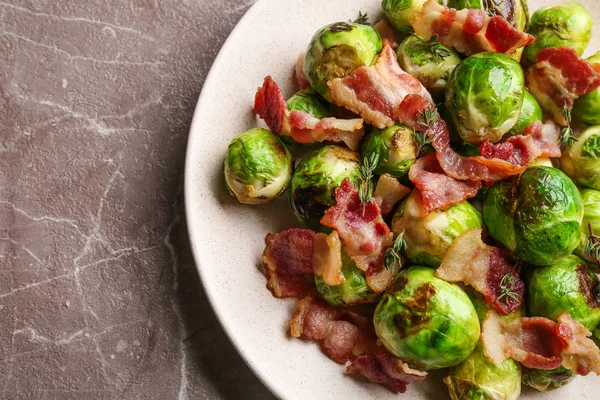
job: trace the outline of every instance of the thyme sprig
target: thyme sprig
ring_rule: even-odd
[[[428,130],[433,127],[439,117],[439,115],[435,109],[430,107],[419,112],[417,116],[417,121],[418,129],[413,129],[413,136],[417,146],[417,157],[421,157],[423,154],[425,146],[430,145],[432,142],[427,133]]]
[[[363,164],[360,166],[361,182],[359,186],[359,196],[362,203],[364,204],[370,201],[373,195],[374,188],[372,183],[372,179],[374,175],[374,171],[377,167],[379,162],[379,154],[373,152],[370,157],[365,157],[363,160]]]
[[[585,244],[584,245],[583,252],[587,257],[591,258],[597,262],[600,267],[600,236],[595,235],[593,229],[592,224],[588,222],[588,227],[590,235]]]
[[[562,129],[559,138],[559,144],[565,144],[569,147],[579,140],[574,137],[574,132],[571,126],[572,117],[571,114],[571,109],[565,106],[563,109],[563,116],[567,123],[566,127]]]
[[[402,263],[401,252],[407,248],[407,244],[404,238],[404,230],[395,238],[393,244],[385,250],[384,255],[384,265],[386,269],[393,272],[398,271],[402,268]]]
[[[516,279],[514,275],[510,274],[505,274],[500,283],[501,294],[498,298],[498,301],[503,301],[507,304],[509,304],[509,299],[513,299],[513,300],[518,302],[519,300],[518,296],[514,291],[513,287]]]
[[[365,25],[369,25],[369,18],[368,13],[364,13],[363,15],[362,11],[359,11],[358,17],[353,21],[355,23]]]
[[[433,57],[433,59],[441,63],[442,62],[451,55],[451,52],[440,43],[437,40],[437,35],[432,36],[428,41],[415,34],[413,36],[423,43],[425,46],[426,51]]]

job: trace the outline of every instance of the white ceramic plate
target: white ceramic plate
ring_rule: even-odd
[[[410,386],[408,393],[399,398],[377,384],[359,382],[345,375],[344,367],[335,363],[322,354],[317,345],[288,337],[288,323],[296,301],[275,299],[266,288],[266,281],[259,268],[266,233],[280,231],[296,225],[296,221],[288,206],[286,195],[269,205],[259,206],[241,205],[225,191],[222,176],[223,160],[228,144],[238,134],[257,125],[252,109],[254,94],[266,75],[272,75],[287,96],[293,93],[293,70],[298,54],[304,51],[313,33],[327,23],[355,18],[359,10],[374,16],[380,15],[380,1],[350,0],[259,0],[241,20],[221,50],[206,81],[195,112],[188,143],[185,177],[185,195],[188,227],[194,256],[206,293],[224,329],[236,348],[255,373],[277,397],[284,399],[440,399],[449,396],[439,376],[434,375],[421,384]],[[600,392],[600,377],[581,378],[564,389],[544,395],[525,390],[522,399],[597,399]],[[600,1],[585,0],[580,2],[600,21]],[[600,23],[590,45],[590,51],[600,50]],[[530,0],[530,10],[558,1]]]

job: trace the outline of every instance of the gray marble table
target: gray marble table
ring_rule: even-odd
[[[241,360],[221,330],[201,288],[190,253],[184,219],[182,187],[185,148],[191,118],[206,75],[223,41],[253,0],[0,0],[0,399],[127,399],[268,398],[272,397]]]

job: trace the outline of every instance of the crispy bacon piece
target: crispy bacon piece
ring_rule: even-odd
[[[305,75],[304,74],[303,69],[305,53],[301,53],[298,57],[295,67],[295,75],[298,85],[299,89],[302,90],[309,89],[310,85]]]
[[[376,64],[370,67],[360,67],[346,77],[334,79],[328,82],[331,98],[337,105],[342,106],[363,117],[365,121],[381,129],[394,125],[395,117],[394,111],[402,102],[405,97],[410,94],[417,94],[432,102],[430,94],[417,79],[401,69],[398,63],[396,53],[387,41]]]
[[[581,58],[575,50],[564,47],[543,49],[537,55],[537,62],[527,71],[526,81],[530,91],[544,110],[552,113],[556,122],[564,126],[566,122],[563,113],[563,108],[572,109],[574,102],[578,97],[593,91],[600,86],[600,64],[589,63]]]
[[[375,291],[379,293],[385,290],[392,280],[392,272],[384,268],[383,255],[384,251],[393,242],[393,235],[382,217],[379,207],[374,199],[363,204],[360,198],[358,190],[353,186],[349,179],[345,179],[336,191],[336,205],[328,209],[320,222],[324,225],[336,230],[340,237],[346,252],[355,262],[358,268],[364,271],[368,285]]]
[[[509,263],[498,248],[486,245],[482,240],[482,228],[472,228],[456,238],[447,252],[436,272],[436,276],[450,282],[462,282],[473,287],[479,292],[484,295],[488,303],[492,305],[500,314],[505,315],[521,307],[524,302],[525,285],[518,275],[515,267]],[[503,294],[502,286],[509,290],[512,295]]]
[[[305,229],[290,229],[276,234],[267,234],[265,239],[266,245],[262,258],[268,280],[267,286],[275,297],[294,297],[302,295],[311,289],[313,268],[312,260],[313,244],[315,232]]]
[[[554,157],[561,152],[557,145],[559,131],[551,122],[541,126],[538,122],[532,125],[525,131],[532,139],[513,139],[513,144],[518,141],[528,148],[520,148],[509,155],[503,154],[508,160],[478,156],[463,157],[454,151],[450,145],[450,136],[447,125],[438,115],[437,119],[427,131],[427,135],[432,141],[432,145],[436,151],[436,156],[441,167],[447,175],[458,180],[482,181],[482,180],[490,182],[504,179],[508,177],[522,173],[535,158],[542,157]],[[433,104],[417,95],[408,95],[396,111],[399,121],[414,129],[424,129],[418,118],[419,113],[426,109],[435,109]],[[495,147],[491,146],[491,151],[484,147],[485,154],[493,156]]]
[[[298,142],[303,143],[330,141],[335,142],[344,142],[351,150],[357,150],[359,141],[364,134],[363,119],[356,119],[342,120],[334,118],[317,119],[308,113],[295,110],[290,112],[279,88],[270,76],[266,76],[262,87],[258,89],[255,97],[254,112],[264,120],[270,130],[280,135],[289,135]]]
[[[435,210],[442,209],[446,209],[453,205],[475,196],[481,187],[481,182],[469,181],[459,181],[447,175],[441,167],[434,153],[430,153],[425,156],[417,160],[411,167],[409,173],[409,178],[420,191],[423,199],[423,213],[426,215]]]
[[[429,39],[435,35],[440,43],[453,47],[459,52],[468,55],[483,52],[497,52],[511,54],[518,49],[534,42],[534,37],[515,28],[501,16],[488,16],[484,10],[470,9],[457,10],[440,5],[436,0],[428,0],[417,14],[412,26],[416,33],[424,38]]]
[[[600,376],[600,348],[590,339],[591,333],[580,323],[575,320],[568,314],[563,314],[558,319],[558,324],[557,331],[559,336],[566,343],[566,347],[563,352],[563,366],[574,371],[580,375],[586,375],[590,372],[594,372]]]
[[[341,241],[336,231],[328,235],[321,233],[317,233],[314,238],[312,254],[312,262],[315,275],[322,276],[324,281],[329,285],[338,285],[344,282],[344,278],[341,272],[342,266],[342,252]]]
[[[403,185],[395,178],[388,173],[381,175],[377,184],[373,195],[381,209],[382,215],[387,215],[391,213],[396,204],[410,193],[410,189]]]
[[[297,305],[297,309],[290,323],[290,331],[292,336],[317,342],[328,357],[339,363],[351,362],[347,368],[348,373],[355,375],[361,375],[373,382],[386,385],[391,391],[403,393],[406,389],[407,384],[424,380],[428,376],[426,372],[414,370],[397,358],[390,355],[381,347],[377,345],[377,339],[371,319],[343,309],[335,308],[324,301],[310,296],[301,300]]]

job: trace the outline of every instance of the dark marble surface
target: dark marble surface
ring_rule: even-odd
[[[270,394],[252,374],[229,343],[203,294],[188,246],[183,206],[182,183],[186,138],[196,102],[208,70],[225,38],[253,1],[212,0],[0,0],[0,399],[124,399],[271,398]]]

